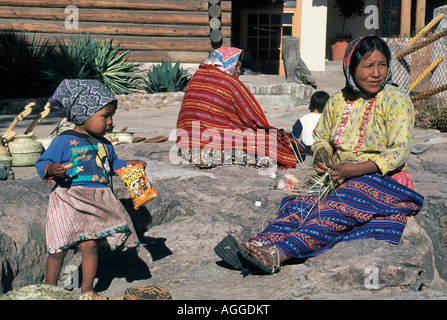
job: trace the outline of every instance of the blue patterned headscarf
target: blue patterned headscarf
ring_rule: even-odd
[[[110,90],[97,80],[85,79],[69,79],[62,81],[54,93],[52,97],[48,100],[51,105],[56,108],[62,108],[65,112],[67,121],[74,123],[76,125],[81,125],[94,114],[108,104],[116,100],[116,99]]]

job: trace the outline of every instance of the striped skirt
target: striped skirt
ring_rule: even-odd
[[[341,241],[348,241],[365,238],[373,238],[387,241],[394,244],[398,244],[407,222],[407,217],[416,214],[421,208],[425,197],[387,176],[381,177],[376,174],[354,178],[349,180],[340,186],[321,203],[318,203],[316,196],[288,196],[283,199],[277,217],[260,233],[248,241],[256,241],[262,245],[275,245],[289,257],[302,258],[312,257],[328,250]]]
[[[101,239],[107,240],[108,244],[112,250],[118,248],[125,250],[130,247],[135,247],[139,245],[139,241],[132,223],[130,216],[122,204],[114,195],[110,188],[90,188],[79,186],[68,188],[56,187],[50,195],[46,221],[46,240],[48,253],[53,254],[66,250],[72,245],[86,240]]]

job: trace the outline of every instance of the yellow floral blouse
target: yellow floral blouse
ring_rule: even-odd
[[[353,102],[347,101],[343,90],[331,96],[319,121],[313,133],[315,141],[312,147],[313,152],[323,147],[331,154],[334,149],[336,163],[348,162],[355,163],[365,162],[369,160],[373,161],[379,169],[382,176],[394,171],[405,170],[410,153],[410,148],[413,142],[414,124],[414,108],[409,96],[396,87],[388,84],[371,100],[362,96]]]

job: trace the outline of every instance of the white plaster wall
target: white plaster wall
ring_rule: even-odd
[[[301,38],[300,51],[301,57],[306,64],[310,71],[325,71],[326,40],[327,5],[328,0],[303,0],[302,5]]]

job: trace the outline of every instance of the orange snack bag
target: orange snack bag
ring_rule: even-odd
[[[157,196],[157,192],[152,186],[144,170],[140,164],[135,164],[115,170],[124,183],[129,192],[135,208],[136,210],[143,205],[147,203],[151,200]]]

